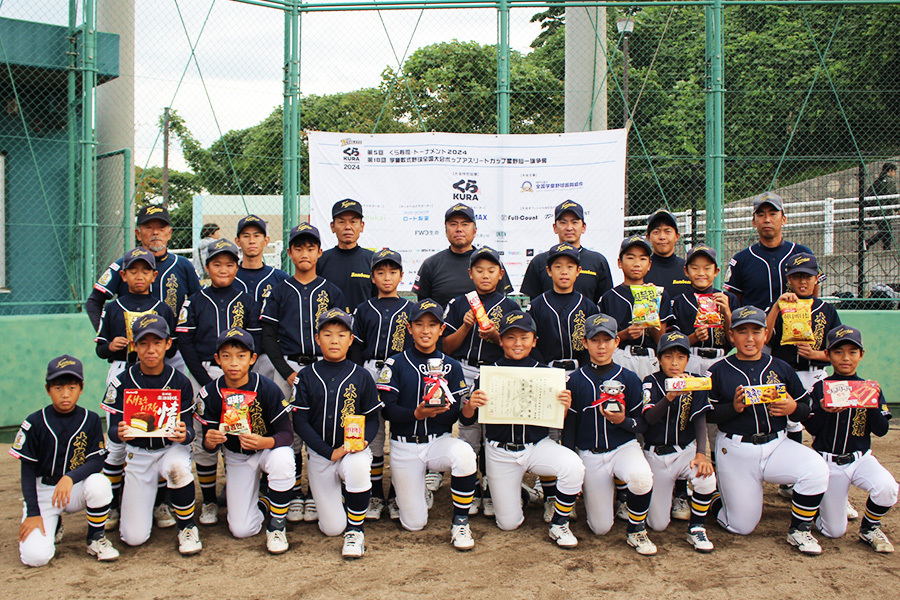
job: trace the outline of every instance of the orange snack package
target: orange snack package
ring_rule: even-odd
[[[475,315],[476,320],[480,329],[484,331],[490,330],[493,324],[487,315],[486,311],[476,291],[472,291],[465,294],[466,298],[469,303],[471,308]]]
[[[796,302],[779,302],[783,327],[782,328],[782,345],[811,344],[815,342],[815,338],[813,334],[811,311],[813,299],[801,299]]]
[[[695,328],[703,327],[716,328],[723,328],[723,319],[715,302],[714,294],[694,294],[698,302],[698,309],[694,325]]]
[[[251,433],[251,428],[249,418],[249,410],[250,406],[256,397],[256,392],[243,390],[223,389],[222,394],[223,400],[221,420],[219,430],[227,434],[239,435],[243,433]]]
[[[344,448],[351,452],[364,450],[366,446],[365,435],[365,416],[361,415],[348,415],[344,417]]]

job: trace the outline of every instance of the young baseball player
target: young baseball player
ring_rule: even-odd
[[[521,499],[521,482],[526,471],[555,478],[554,511],[550,525],[549,535],[560,547],[573,548],[579,543],[567,524],[584,479],[584,465],[573,451],[552,441],[548,436],[549,428],[526,425],[492,425],[485,425],[485,450],[487,475],[491,482],[491,497],[498,527],[504,530],[515,530],[524,520]],[[520,311],[513,311],[505,314],[499,326],[500,342],[505,356],[494,364],[501,366],[533,368],[545,366],[529,356],[536,342],[534,321],[529,315]],[[462,409],[461,423],[473,423],[477,421],[478,408],[487,405],[491,400],[483,389],[476,389]],[[570,390],[563,390],[558,398],[568,412],[572,398]]]
[[[408,329],[414,343],[413,347],[388,359],[378,379],[377,387],[381,394],[386,419],[390,422],[391,439],[390,446],[392,480],[396,490],[401,524],[408,530],[419,531],[426,525],[428,517],[426,498],[425,475],[426,469],[451,472],[451,494],[454,508],[450,542],[460,551],[469,550],[475,545],[468,522],[469,510],[475,493],[477,464],[476,456],[470,445],[452,436],[451,430],[458,417],[467,389],[461,366],[457,361],[436,349],[444,329],[443,311],[437,302],[427,298],[415,304],[411,311]],[[430,405],[430,401],[440,399],[444,402]]]
[[[730,532],[748,536],[755,528],[762,514],[764,481],[780,484],[793,484],[791,522],[786,540],[803,554],[821,554],[821,547],[811,533],[812,522],[828,484],[828,469],[823,459],[814,451],[786,437],[787,420],[802,421],[809,415],[809,396],[793,369],[786,363],[764,352],[766,337],[766,313],[754,306],[745,306],[733,312],[729,340],[736,352],[711,366],[712,388],[710,396],[713,406],[712,420],[717,423],[716,462],[722,506],[717,513],[718,522]],[[766,403],[744,404],[748,386],[783,384],[787,396],[783,399]]]
[[[403,275],[401,254],[386,248],[373,254],[371,266],[371,279],[377,290],[377,297],[367,300],[355,308],[353,323],[354,341],[350,348],[350,358],[364,367],[376,381],[387,359],[394,354],[401,352],[412,346],[412,340],[407,331],[410,309],[414,303],[399,296],[397,289]],[[385,506],[383,482],[385,434],[385,419],[380,413],[377,433],[369,446],[372,453],[372,467],[371,471],[372,491],[366,518],[374,520],[379,519]],[[399,519],[399,510],[396,505],[393,485],[388,497],[389,511],[392,519]]]
[[[648,525],[658,532],[669,526],[674,484],[678,479],[690,479],[693,489],[687,539],[697,552],[712,552],[714,547],[707,537],[705,526],[706,518],[716,485],[713,466],[706,454],[707,429],[706,424],[706,412],[712,409],[706,391],[680,392],[666,392],[666,379],[684,377],[690,354],[690,344],[687,336],[675,330],[663,335],[657,348],[660,371],[645,378],[643,382],[643,403],[642,414],[648,426],[644,434],[644,452],[653,473],[653,492],[647,518]]]
[[[124,469],[124,487],[122,497],[120,532],[122,541],[131,546],[141,545],[149,539],[154,513],[153,501],[160,476],[166,480],[179,531],[178,536],[179,552],[183,555],[192,555],[200,552],[202,548],[198,531],[193,519],[195,491],[191,462],[191,443],[195,435],[192,418],[193,402],[193,388],[188,378],[165,362],[165,357],[172,344],[168,326],[162,317],[150,314],[137,319],[132,327],[138,363],[130,366],[110,382],[102,407],[111,414],[108,433],[112,442],[124,444],[128,459]],[[158,390],[167,389],[180,391],[180,405],[173,434],[167,437],[133,437],[131,429],[123,419],[126,390]]]
[[[361,558],[365,551],[364,521],[368,508],[372,484],[370,474],[373,454],[368,447],[378,431],[378,413],[382,405],[373,379],[363,368],[347,359],[347,353],[353,341],[352,316],[336,307],[319,316],[316,341],[323,353],[323,360],[308,366],[299,372],[294,388],[294,429],[307,445],[307,459],[309,486],[317,507],[319,528],[327,536],[345,535],[342,554],[345,558]],[[345,436],[348,418],[357,415],[365,416],[365,442],[359,447],[349,446]],[[345,489],[342,503],[342,482]]]
[[[316,362],[322,354],[314,339],[317,318],[323,313],[333,308],[343,307],[345,302],[342,292],[333,284],[317,275],[316,264],[322,253],[318,228],[304,222],[292,229],[289,237],[288,254],[295,268],[294,276],[278,284],[264,301],[260,318],[263,330],[262,351],[270,360],[275,370],[274,381],[282,391],[284,398],[290,398],[297,373],[302,367]],[[300,482],[302,474],[302,441],[295,435],[293,444],[296,466],[296,481],[288,519],[293,522],[302,520],[312,522],[318,520],[314,499],[304,497]]]
[[[830,474],[828,487],[823,498],[816,524],[817,528],[827,537],[840,537],[846,532],[847,518],[845,507],[850,484],[869,492],[859,532],[859,538],[870,545],[876,552],[885,553],[893,552],[893,546],[881,528],[881,521],[898,499],[898,484],[890,472],[881,465],[871,452],[870,435],[884,436],[888,431],[890,415],[883,393],[879,393],[878,408],[827,408],[823,406],[824,382],[817,382],[811,391],[812,407],[810,417],[803,423],[814,437],[813,448],[825,458]],[[823,380],[829,382],[863,380],[857,373],[858,366],[865,354],[861,332],[851,327],[843,325],[828,331],[826,353],[835,373]]]
[[[291,446],[293,436],[289,402],[275,383],[250,370],[257,357],[253,336],[241,328],[232,328],[219,335],[216,344],[215,360],[224,374],[203,387],[198,395],[196,409],[203,427],[203,444],[208,453],[214,453],[223,446],[226,470],[227,520],[230,532],[239,539],[256,535],[263,526],[264,516],[258,505],[260,473],[268,475],[267,497],[262,498],[269,515],[266,531],[266,547],[273,554],[285,553],[289,547],[286,535],[286,517],[296,479],[294,458]],[[224,390],[246,391],[249,401],[249,433],[227,434],[222,431]]]
[[[646,429],[646,423],[641,415],[641,382],[633,372],[613,362],[613,355],[618,343],[618,325],[613,317],[601,313],[588,318],[585,331],[585,344],[591,360],[570,376],[567,385],[572,394],[572,404],[567,415],[563,436],[563,444],[576,451],[585,465],[583,491],[588,524],[595,534],[604,535],[612,528],[614,517],[615,478],[625,481],[627,486],[627,544],[643,555],[654,555],[658,550],[646,534],[645,523],[653,486],[653,475],[635,435]]]
[[[50,405],[28,416],[21,425],[9,453],[21,461],[21,487],[24,500],[22,521],[18,533],[19,552],[22,563],[28,566],[44,566],[54,557],[56,544],[61,542],[63,533],[61,515],[85,510],[88,519],[87,552],[102,561],[116,560],[119,554],[105,536],[104,528],[112,498],[111,481],[100,473],[105,452],[101,421],[97,415],[76,405],[83,390],[83,367],[79,360],[67,354],[55,358],[48,363],[45,387],[51,401]]]
[[[671,318],[671,300],[667,293],[663,292],[660,302],[659,315],[661,326],[656,328],[632,324],[634,297],[630,286],[645,284],[644,278],[650,267],[651,245],[643,236],[635,235],[624,239],[620,246],[618,265],[623,272],[624,282],[605,293],[600,300],[600,312],[612,317],[621,328],[618,334],[618,345],[615,350],[615,362],[643,378],[659,370],[655,354],[655,346]]]

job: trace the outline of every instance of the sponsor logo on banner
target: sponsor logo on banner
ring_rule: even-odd
[[[501,221],[538,221],[538,215],[525,215],[519,214],[513,215],[501,214]]]
[[[414,235],[419,236],[433,236],[440,235],[441,232],[436,230],[414,230]]]
[[[479,200],[477,193],[479,192],[479,188],[475,179],[461,179],[451,185],[455,191],[452,195],[453,201],[463,201],[470,202]]]
[[[528,181],[524,181],[521,185],[520,191],[523,192],[533,192],[532,182]]]
[[[343,146],[354,145],[362,145],[364,141],[360,140],[354,140],[349,138],[345,138],[341,140],[341,145]]]

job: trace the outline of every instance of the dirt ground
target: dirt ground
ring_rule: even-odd
[[[49,566],[35,569],[22,566],[18,558],[16,535],[22,512],[18,462],[7,454],[10,445],[0,445],[0,507],[0,577],[4,598],[99,598],[160,599],[165,598],[318,599],[496,598],[509,599],[630,598],[753,599],[892,598],[900,586],[900,553],[880,556],[856,539],[854,523],[845,537],[834,541],[817,535],[825,552],[819,557],[803,557],[784,540],[790,514],[789,502],[778,497],[773,486],[766,486],[764,517],[754,534],[746,538],[729,534],[713,523],[708,529],[717,551],[707,556],[694,552],[684,540],[685,524],[677,521],[663,533],[650,533],[660,552],[654,557],[641,557],[625,544],[625,525],[619,521],[607,536],[591,535],[578,502],[579,519],[572,526],[581,543],[575,550],[562,550],[549,540],[539,506],[527,507],[525,524],[516,532],[503,532],[481,514],[471,520],[477,546],[469,553],[456,552],[449,543],[450,496],[447,483],[437,493],[428,526],[421,532],[408,532],[386,518],[367,524],[367,554],[361,561],[344,561],[340,555],[342,538],[325,538],[311,522],[289,525],[290,552],[277,557],[266,554],[264,534],[242,540],[232,539],[222,518],[217,526],[200,528],[204,551],[195,557],[181,557],[176,550],[176,529],[155,530],[149,542],[138,548],[127,548],[114,533],[110,538],[123,555],[116,563],[100,564],[83,550],[86,521],[82,515],[65,516],[66,535]],[[874,443],[875,455],[896,475],[900,475],[900,433],[895,429]],[[884,530],[900,548],[900,513],[893,511],[885,518]],[[850,497],[861,513],[865,494],[854,488]]]

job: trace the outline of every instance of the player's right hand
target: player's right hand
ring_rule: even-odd
[[[476,318],[474,312],[470,310],[466,312],[463,319],[463,323],[466,327],[470,328],[474,327],[476,322]]]
[[[666,398],[669,402],[673,403],[679,401],[680,397],[685,394],[690,392],[683,390],[681,391],[671,391],[666,393]]]
[[[226,434],[216,429],[211,429],[205,432],[203,444],[206,449],[212,451],[219,445],[225,442],[227,438]]]
[[[334,462],[338,461],[346,455],[350,453],[344,445],[342,445],[337,448],[333,450],[331,457],[331,461]]]
[[[34,529],[40,529],[41,533],[46,536],[46,533],[44,528],[42,516],[38,515],[39,516],[26,517],[22,522],[19,529],[18,542],[24,542]]]
[[[295,382],[298,373],[299,372],[295,371],[291,373],[287,379],[287,383],[288,382],[290,386],[293,386]]]
[[[849,407],[845,406],[839,407],[829,407],[821,406],[821,407],[825,412],[832,413],[839,413],[848,410]]]
[[[132,440],[134,436],[128,434],[130,428],[128,426],[123,419],[123,421],[120,421],[117,427],[117,434],[120,441],[125,442]]]
[[[778,301],[780,310],[780,302],[796,302],[800,299],[795,293],[791,292],[786,292],[779,297]]]
[[[120,336],[116,336],[109,344],[109,350],[114,351],[118,351],[126,348],[128,344],[127,338]]]
[[[623,340],[635,339],[639,338],[643,335],[644,331],[644,327],[640,325],[630,325],[629,327],[623,330],[618,333],[619,338]]]
[[[64,509],[69,503],[74,482],[70,476],[64,475],[59,481],[55,487],[52,499],[52,505],[60,509]]]
[[[733,404],[734,408],[737,413],[742,413],[745,407],[744,398],[744,387],[739,385],[736,390]]]
[[[414,417],[418,420],[423,420],[427,418],[431,418],[443,413],[449,411],[450,407],[449,403],[442,406],[429,406],[424,401],[418,405],[414,412]]]
[[[705,326],[703,327],[698,327],[694,332],[696,337],[698,341],[705,341],[709,339],[709,328]]]

